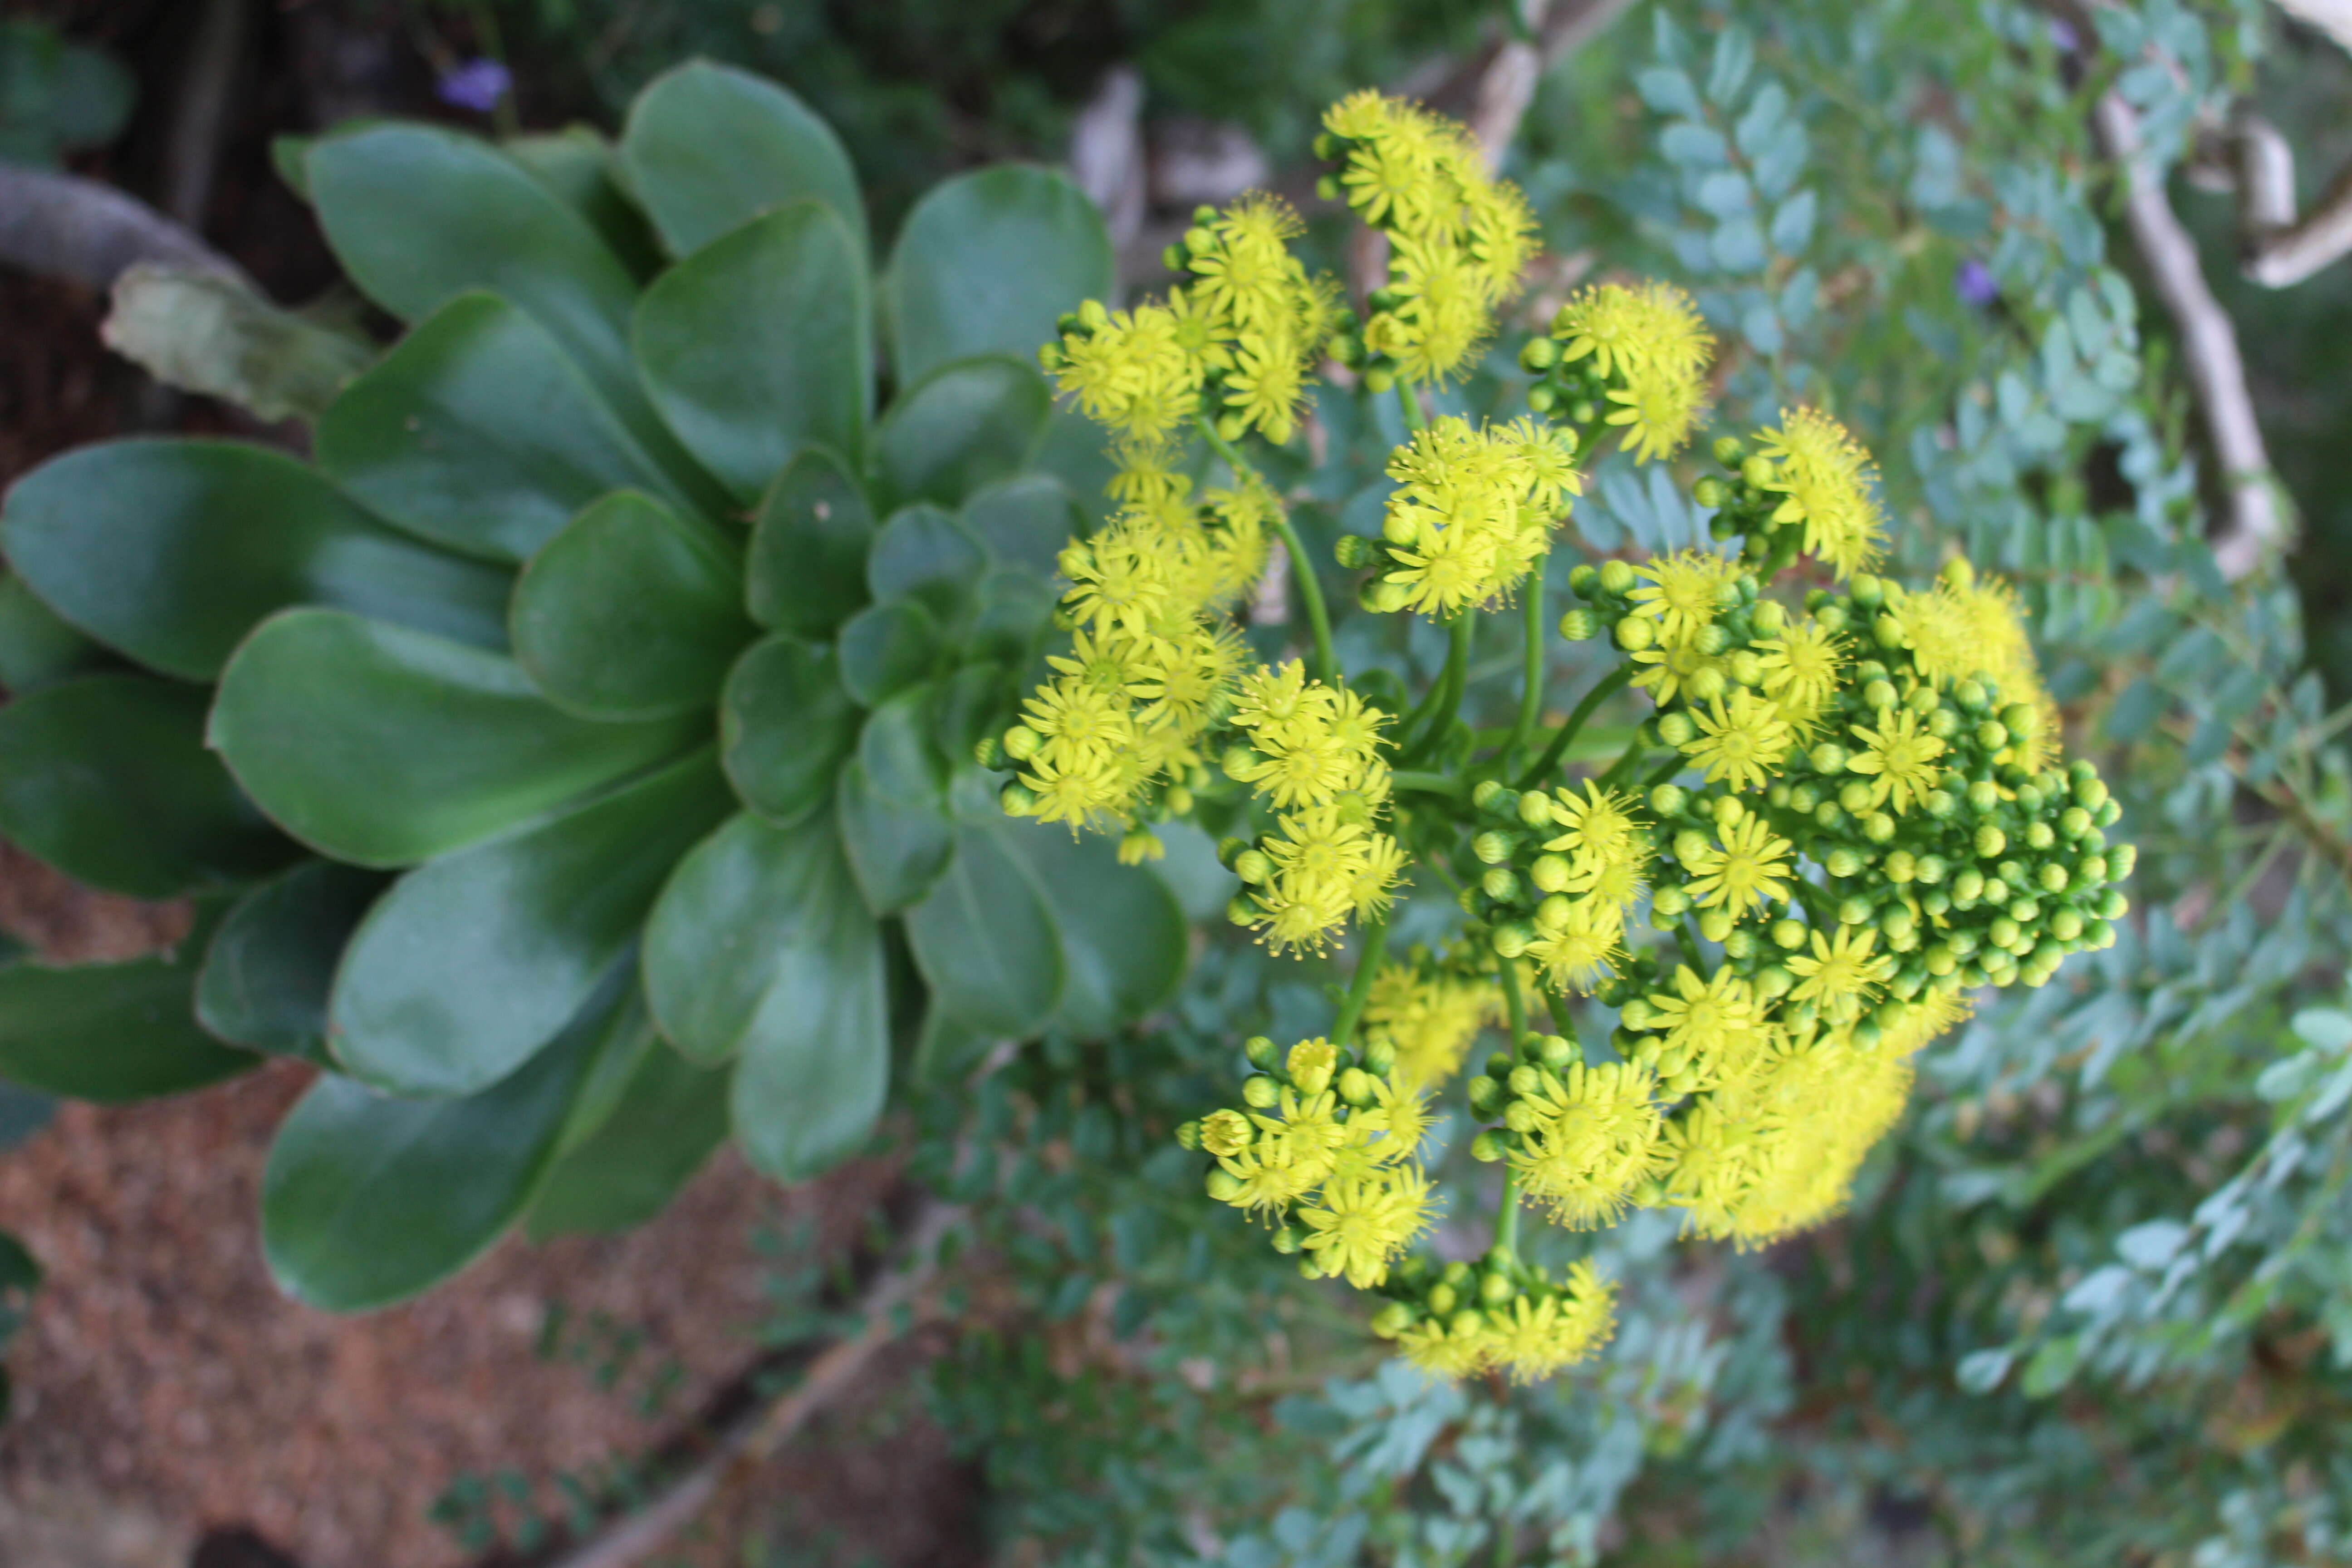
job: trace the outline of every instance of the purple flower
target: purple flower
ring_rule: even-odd
[[[1986,265],[1976,258],[1969,258],[1960,262],[1956,270],[1953,285],[1957,295],[1966,304],[1980,309],[1990,305],[1998,298],[1999,287]]]
[[[499,60],[478,57],[462,63],[442,74],[437,86],[438,96],[447,104],[479,113],[490,112],[512,88],[512,76],[508,67]]]
[[[2080,37],[2074,27],[2063,18],[2053,17],[2047,21],[2048,37],[2059,53],[2073,55],[2080,51]]]

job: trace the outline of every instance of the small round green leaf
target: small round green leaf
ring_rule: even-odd
[[[990,563],[987,549],[974,533],[954,516],[929,502],[901,508],[887,520],[875,540],[867,562],[868,584],[875,601],[908,598],[923,604],[943,626],[958,620],[970,600],[971,589]]]
[[[547,331],[525,312],[493,294],[468,293],[448,302],[343,390],[320,421],[315,442],[318,464],[369,505],[406,531],[467,554],[512,563],[527,558],[596,498],[624,488],[649,489],[676,501],[661,472]]]
[[[559,1159],[527,1216],[526,1232],[534,1242],[558,1235],[620,1232],[656,1216],[722,1142],[730,1131],[729,1096],[732,1066],[698,1066],[664,1044],[643,1053],[611,1116],[594,1132]]]
[[[964,505],[961,521],[979,538],[997,562],[1024,569],[1042,579],[1055,574],[1063,549],[1087,531],[1084,512],[1066,484],[1051,474],[1029,473],[992,485],[971,497]]]
[[[0,687],[20,697],[46,684],[101,667],[109,655],[57,615],[18,576],[0,572]]]
[[[246,800],[217,757],[205,748],[205,694],[200,689],[133,673],[79,677],[22,697],[0,710],[0,832],[50,865],[94,886],[136,897],[160,899],[250,879],[283,866],[299,852]]]
[[[310,860],[250,890],[232,907],[209,944],[195,989],[195,1017],[204,1029],[231,1044],[332,1066],[326,1046],[328,1002],[335,970],[350,937],[388,881],[383,875],[323,860]]]
[[[476,138],[420,124],[384,124],[323,139],[310,147],[305,159],[310,197],[330,246],[359,289],[404,321],[418,322],[460,294],[485,289],[509,300],[547,329],[649,454],[703,506],[719,504],[645,397],[628,345],[628,323],[638,292],[635,280],[583,215],[511,158]]]
[[[16,570],[49,606],[83,631],[157,670],[194,680],[214,680],[241,638],[273,611],[302,604],[335,605],[484,647],[505,646],[504,607],[512,574],[489,565],[455,558],[384,527],[320,474],[282,453],[237,443],[144,439],[108,443],[70,452],[30,473],[9,492],[0,541]]]
[[[931,500],[952,510],[983,487],[1021,468],[1035,444],[1050,410],[1051,394],[1041,374],[1030,364],[1006,357],[981,357],[948,363],[902,394],[886,414],[876,432],[876,468],[880,491],[890,508],[914,500]]]
[[[822,202],[848,227],[863,258],[867,241],[864,206],[851,161],[829,125],[785,89],[747,72],[702,60],[675,68],[646,88],[631,106],[620,153],[671,254],[685,256],[757,216],[806,198]]]
[[[909,599],[869,605],[844,625],[839,638],[840,673],[843,683],[860,706],[872,708],[929,674],[940,650],[941,637],[936,619],[920,605]]]
[[[909,805],[874,788],[864,763],[853,757],[841,771],[836,792],[836,820],[856,881],[868,907],[877,915],[898,912],[921,900],[938,882],[954,851],[953,830],[940,809]]]
[[[721,752],[728,775],[742,801],[777,827],[790,827],[818,810],[829,798],[837,769],[855,743],[859,715],[841,680],[835,648],[778,633],[748,648],[728,677],[720,709]]]
[[[1115,282],[1114,254],[1100,211],[1076,185],[1062,175],[1035,166],[1002,165],[944,181],[919,201],[904,223],[882,286],[892,363],[901,383],[909,383],[950,361],[985,353],[1007,353],[1033,363],[1039,346],[1057,337],[1056,319],[1088,299],[1108,299]]]
[[[708,734],[707,721],[696,716],[648,723],[604,724],[576,718],[548,704],[511,659],[339,611],[298,609],[275,617],[254,634],[226,670],[212,712],[209,739],[249,795],[285,830],[335,858],[383,868],[413,864],[502,833],[691,746]]]
[[[405,876],[372,909],[347,950],[331,996],[331,1050],[354,1076],[394,1092],[446,1096],[473,1094],[505,1077],[548,1041],[594,990],[599,978],[625,952],[677,858],[734,806],[712,755],[707,750],[535,828],[439,859]]]
[[[972,1026],[1015,1037],[1031,1035],[1053,1016],[1066,991],[1066,969],[1055,921],[1032,874],[1005,844],[1006,834],[1023,824],[993,827],[959,826],[954,829],[955,855],[946,872],[922,902],[907,911],[907,930],[917,963],[940,1004]]]
[[[219,1081],[258,1064],[259,1057],[221,1045],[197,1026],[193,1015],[193,992],[198,967],[220,912],[217,903],[200,907],[195,929],[168,953],[121,963],[57,968],[22,961],[0,969],[0,1077],[20,1086],[75,1099],[116,1103],[181,1092]]]
[[[516,659],[553,703],[586,717],[614,721],[656,719],[709,707],[714,702],[729,664],[755,630],[742,612],[741,574],[737,552],[716,529],[643,495],[623,491],[595,503],[534,554],[517,584],[509,617]]]
[[[635,353],[654,402],[688,448],[745,504],[758,500],[797,449],[812,442],[851,456],[863,452],[873,391],[870,287],[856,241],[828,208],[802,201],[712,241],[677,263],[647,289],[635,314]]]
[[[620,1032],[611,1027],[630,975],[618,965],[551,1043],[500,1082],[464,1100],[418,1100],[386,1097],[351,1079],[322,1075],[280,1125],[264,1173],[261,1206],[263,1250],[272,1276],[290,1296],[328,1311],[362,1311],[408,1299],[456,1273],[485,1251],[525,1209],[551,1170],[575,1095]]]
[[[732,1099],[734,1124],[753,1163],[784,1181],[806,1180],[857,1150],[868,1134],[887,1094],[889,1040],[881,931],[860,900],[831,823],[823,817],[781,831],[745,813],[727,824],[681,862],[648,927],[643,959],[647,994],[665,1035],[698,1061],[738,1058]]]
[[[803,448],[781,472],[760,504],[748,550],[746,594],[750,613],[762,626],[829,638],[848,616],[866,603],[865,563],[875,532],[872,512],[863,489],[835,457],[819,447]]]
[[[1065,829],[1033,823],[1010,825],[1004,842],[1025,863],[1054,915],[1068,979],[1055,1021],[1080,1037],[1104,1037],[1165,1004],[1181,980],[1187,958],[1188,929],[1182,910],[1167,884],[1150,867],[1119,865],[1113,838],[1087,834],[1074,840]]]

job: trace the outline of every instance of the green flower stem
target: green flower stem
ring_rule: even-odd
[[[1362,950],[1346,997],[1333,1025],[1330,1044],[1343,1049],[1348,1047],[1368,1000],[1370,989],[1383,963],[1388,929],[1385,920],[1367,921],[1362,927]]]
[[[1434,752],[1437,743],[1450,727],[1457,712],[1466,681],[1466,667],[1475,612],[1467,608],[1458,612],[1449,626],[1448,657],[1437,684],[1407,719],[1403,733],[1409,734],[1426,719],[1427,728],[1411,742],[1404,760],[1416,761]]]
[[[1695,973],[1703,973],[1706,968],[1696,941],[1690,929],[1688,921],[1685,921],[1675,927],[1673,933],[1684,958]]]
[[[1426,421],[1416,394],[1408,383],[1401,379],[1394,384],[1394,388],[1408,430],[1418,432],[1426,428]]]
[[[1506,1160],[1499,1205],[1495,1228],[1495,1245],[1515,1248],[1519,1204],[1516,1172]],[[1514,962],[1507,960],[1498,963],[1498,971],[1505,999],[1512,1051],[1516,1056],[1520,1039],[1527,1032],[1526,1014]]]
[[[1286,510],[1276,510],[1275,526],[1288,553],[1292,576],[1306,606],[1313,642],[1312,671],[1316,679],[1328,684],[1337,684],[1338,671],[1328,610],[1315,568]],[[1212,449],[1227,463],[1236,478],[1255,472],[1233,446],[1219,435],[1206,416],[1196,416],[1196,426]]]
[[[1685,759],[1677,752],[1643,780],[1642,792],[1645,795],[1653,788],[1669,781],[1688,765]]]
[[[1391,773],[1391,782],[1395,789],[1448,795],[1459,795],[1464,788],[1462,781],[1450,775],[1431,772],[1400,771]]]
[[[1603,789],[1613,787],[1628,774],[1645,751],[1638,728],[1625,750],[1597,781]]]
[[[1519,710],[1505,749],[1506,761],[1516,756],[1531,737],[1540,717],[1544,687],[1543,596],[1545,558],[1538,555],[1528,581],[1523,586],[1523,619],[1524,648],[1523,688]]]
[[[1530,788],[1549,775],[1559,765],[1568,749],[1601,702],[1628,685],[1633,673],[1631,665],[1621,666],[1594,685],[1587,693],[1553,737],[1534,766],[1518,781],[1520,789]]]
[[[1539,988],[1557,1032],[1580,1049],[1580,1041],[1565,991]]]

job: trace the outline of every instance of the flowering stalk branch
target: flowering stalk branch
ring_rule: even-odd
[[[1462,781],[1445,773],[1414,771],[1397,771],[1391,773],[1391,784],[1396,789],[1454,796],[1461,795],[1463,789]]]
[[[1344,1049],[1349,1046],[1367,1002],[1371,985],[1384,960],[1388,929],[1386,921],[1373,920],[1365,921],[1362,930],[1363,941],[1357,969],[1329,1037],[1334,1047]]]
[[[1328,614],[1313,564],[1286,512],[1277,510],[1271,520],[1288,553],[1292,577],[1306,605],[1313,641],[1313,666],[1316,678],[1329,684],[1338,679]],[[1237,479],[1255,472],[1231,443],[1223,438],[1206,416],[1196,416],[1195,426],[1212,449],[1224,460]]]
[[[1401,379],[1395,383],[1394,389],[1408,429],[1418,432],[1426,428],[1426,420],[1416,393],[1407,381]]]
[[[1545,558],[1539,555],[1534,563],[1530,577],[1523,587],[1523,625],[1524,645],[1523,686],[1518,714],[1505,750],[1506,763],[1516,756],[1530,739],[1540,718],[1544,686],[1543,597]]]
[[[1629,684],[1634,672],[1630,666],[1620,666],[1591,689],[1552,738],[1537,762],[1518,782],[1519,789],[1532,788],[1557,768],[1567,751],[1600,704]],[[1638,739],[1630,744],[1638,748]]]
[[[1465,684],[1468,652],[1475,624],[1472,611],[1458,614],[1449,625],[1449,646],[1446,662],[1436,684],[1406,721],[1402,733],[1409,734],[1425,721],[1427,726],[1411,743],[1404,755],[1407,761],[1422,761],[1433,753],[1457,714]]]
[[[1506,1161],[1495,1230],[1495,1246],[1499,1248],[1515,1249],[1519,1205],[1517,1171]],[[1514,1052],[1527,1034],[1526,1012],[1514,962],[1505,961],[1497,966]]]

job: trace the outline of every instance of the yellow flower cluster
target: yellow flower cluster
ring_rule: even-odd
[[[1394,1056],[1393,1076],[1401,1082],[1433,1091],[1458,1072],[1479,1030],[1502,1017],[1502,994],[1494,973],[1474,972],[1459,953],[1437,960],[1421,949],[1402,962],[1392,960],[1381,968],[1370,986],[1360,1025],[1367,1041],[1384,1045]]]
[[[1276,1246],[1303,1253],[1312,1273],[1346,1278],[1359,1289],[1382,1284],[1393,1258],[1432,1223],[1430,1182],[1412,1161],[1428,1130],[1428,1118],[1420,1089],[1352,1062],[1325,1038],[1300,1041],[1276,1064],[1273,1043],[1262,1037],[1249,1043],[1249,1055],[1267,1069],[1244,1084],[1247,1109],[1216,1110],[1181,1134],[1218,1162],[1207,1185],[1217,1199],[1270,1218],[1295,1214],[1298,1225],[1283,1224]]]
[[[1006,808],[1075,827],[1134,823],[1153,784],[1173,777],[1173,795],[1200,769],[1202,738],[1227,717],[1248,653],[1224,612],[1265,568],[1268,531],[1280,502],[1255,475],[1194,506],[1182,484],[1129,471],[1129,509],[1093,538],[1072,541],[1059,563],[1071,585],[1062,603],[1076,629],[1071,649],[1048,660],[1055,675],[1025,702],[1023,718],[1002,739],[1004,753],[1023,769]],[[1146,835],[1122,847],[1129,856],[1152,853],[1158,843]],[[1189,803],[1180,795],[1167,804],[1179,812]]]
[[[1884,549],[1885,521],[1876,492],[1876,469],[1868,454],[1840,422],[1810,407],[1782,411],[1780,427],[1759,432],[1759,488],[1782,497],[1769,517],[1774,523],[1802,525],[1802,551],[1832,568],[1842,580],[1868,569]]]
[[[1995,758],[2034,773],[2048,766],[2058,752],[2057,708],[2042,688],[2020,604],[2010,585],[1992,579],[1979,581],[1966,558],[1953,557],[1930,592],[1910,592],[1888,583],[1886,613],[1899,645],[1907,650],[1919,675],[1941,689],[1977,676],[1989,676],[2004,694],[2032,710],[2031,722],[2021,726]]]
[[[1460,1263],[1450,1265],[1417,1302],[1395,1301],[1373,1317],[1374,1331],[1394,1342],[1409,1362],[1433,1374],[1457,1379],[1506,1369],[1518,1384],[1537,1382],[1591,1355],[1614,1331],[1615,1288],[1584,1260],[1570,1265],[1560,1282],[1507,1258],[1490,1258],[1483,1270]]]
[[[1482,149],[1465,128],[1402,100],[1363,90],[1339,102],[1327,112],[1318,151],[1343,163],[1327,194],[1340,195],[1363,221],[1389,237],[1390,258],[1386,283],[1373,293],[1362,338],[1380,372],[1413,383],[1443,382],[1468,368],[1491,331],[1494,310],[1517,291],[1521,275],[1538,252],[1537,226],[1522,194],[1511,184],[1490,177]]]
[[[1248,740],[1229,749],[1223,761],[1227,775],[1245,784],[1275,812],[1275,829],[1232,861],[1248,889],[1234,900],[1231,917],[1276,950],[1320,950],[1351,915],[1361,918],[1383,911],[1405,859],[1398,844],[1377,826],[1390,796],[1390,770],[1379,753],[1384,716],[1352,692],[1307,679],[1302,665],[1294,659],[1276,668],[1261,668],[1243,679],[1230,721]]]
[[[1573,368],[1589,357],[1606,406],[1602,422],[1623,429],[1623,446],[1643,462],[1671,455],[1686,443],[1708,406],[1707,375],[1715,343],[1688,296],[1669,284],[1653,281],[1633,288],[1609,282],[1583,289],[1561,306],[1552,323],[1551,337],[1562,345],[1556,354],[1559,364]]]
[[[1647,822],[1634,815],[1629,798],[1588,782],[1581,795],[1564,786],[1550,795],[1533,791],[1519,799],[1520,820],[1542,835],[1542,851],[1529,869],[1528,879],[1540,896],[1529,928],[1497,942],[1496,950],[1508,959],[1523,955],[1538,966],[1549,987],[1584,991],[1614,972],[1622,953],[1625,917],[1643,893],[1652,857]]]
[[[1391,456],[1387,471],[1399,486],[1388,500],[1383,525],[1386,566],[1370,587],[1365,603],[1379,611],[1409,608],[1439,619],[1500,598],[1517,587],[1549,551],[1551,531],[1581,491],[1581,478],[1574,466],[1574,438],[1563,430],[1528,419],[1500,427],[1476,428],[1459,416],[1448,416],[1433,422]]]

